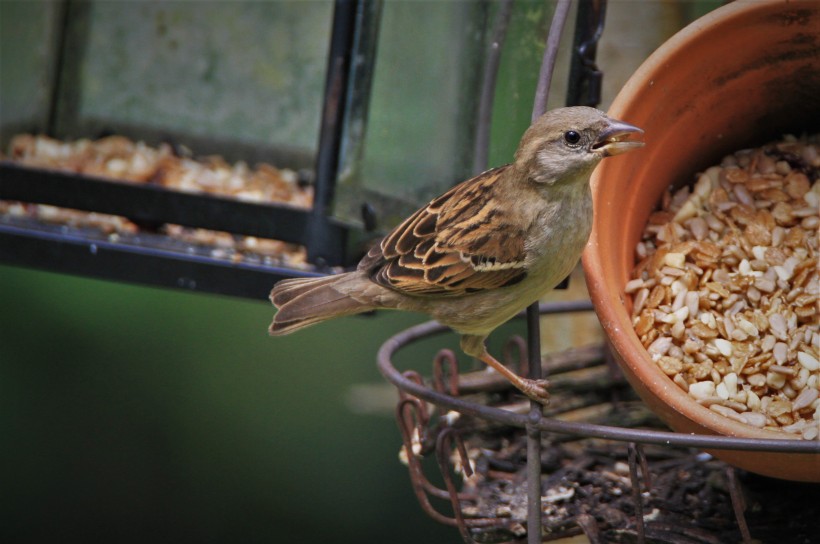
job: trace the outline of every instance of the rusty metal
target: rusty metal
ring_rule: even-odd
[[[460,497],[449,469],[449,455],[453,435],[455,438],[458,452],[460,456],[462,469],[468,477],[472,475],[470,464],[463,442],[458,434],[451,426],[441,431],[436,439],[436,459],[441,473],[443,477],[448,495],[453,511],[456,524],[464,541],[470,544],[476,543],[471,536],[462,511]]]
[[[396,413],[402,436],[412,487],[424,511],[437,521],[457,528],[466,542],[475,542],[471,532],[477,530],[510,529],[512,521],[508,518],[470,517],[464,514],[462,503],[475,499],[474,492],[458,492],[450,459],[456,454],[463,471],[472,471],[459,425],[463,426],[461,418],[448,414],[451,410],[493,424],[493,428],[508,426],[526,434],[527,458],[526,476],[528,493],[539,496],[537,513],[528,508],[528,516],[538,517],[538,533],[528,527],[527,536],[530,542],[546,542],[560,535],[585,533],[592,542],[601,541],[600,530],[594,519],[578,518],[571,524],[542,524],[541,492],[561,480],[560,470],[542,482],[542,459],[528,450],[534,440],[529,434],[537,432],[586,438],[594,437],[629,443],[627,456],[634,508],[634,537],[638,542],[656,538],[658,534],[668,534],[671,528],[661,523],[646,526],[643,491],[651,493],[653,484],[644,447],[649,444],[665,446],[733,450],[772,451],[820,454],[820,443],[794,440],[763,440],[716,436],[682,434],[666,431],[626,428],[580,422],[567,422],[528,411],[518,413],[484,404],[485,395],[473,395],[468,399],[451,393],[458,390],[458,363],[453,353],[443,349],[436,354],[437,377],[432,380],[437,385],[428,385],[416,371],[399,372],[391,363],[393,353],[418,340],[448,331],[444,326],[429,322],[404,331],[389,339],[379,351],[378,362],[381,373],[399,388],[401,399]],[[727,486],[738,527],[744,542],[751,542],[751,534],[744,516],[745,506],[741,489],[733,470],[727,473]],[[540,304],[539,314],[547,315],[590,311],[590,301]],[[444,490],[430,483],[423,471],[419,456],[435,453],[445,486]],[[515,366],[525,355],[520,338],[505,343],[504,361]],[[443,514],[432,505],[430,497],[449,502],[453,515]],[[708,535],[701,529],[692,527],[676,529],[708,542]],[[498,469],[516,471],[515,467],[505,468],[503,464],[489,474],[507,479]],[[576,368],[587,368],[588,364],[580,361]],[[542,526],[552,533],[542,535]]]
[[[640,442],[645,444],[670,445],[708,449],[820,454],[820,442],[812,441],[769,439],[759,439],[678,433],[674,432],[639,429],[626,429],[618,427],[585,423],[569,423],[551,418],[541,418],[536,426],[543,431],[574,436],[600,438],[624,442]],[[382,345],[377,356],[379,370],[386,379],[404,392],[442,407],[472,416],[523,429],[529,424],[529,416],[508,411],[440,393],[403,376],[391,363],[392,354],[412,342],[450,331],[444,326],[431,321],[410,328],[393,336]],[[591,310],[591,303],[587,300],[573,302],[540,304],[541,314],[571,313]]]
[[[628,458],[630,478],[632,486],[632,495],[634,500],[635,512],[635,519],[638,544],[644,544],[646,540],[646,534],[644,518],[644,508],[640,481],[638,477],[637,445],[633,442],[628,443]]]
[[[400,389],[399,392],[399,403],[397,409],[397,418],[401,418],[406,417],[401,410],[402,402],[410,400],[414,402],[417,412],[414,426],[419,436],[420,443],[423,445],[426,439],[427,432],[427,428],[430,418],[428,405],[417,398]],[[408,370],[403,373],[404,378],[423,386],[424,381],[421,375],[417,371]],[[401,428],[404,421],[400,420],[399,426]]]
[[[638,458],[640,465],[645,486],[647,490],[651,490],[652,486],[652,477],[650,472],[646,455],[644,451],[644,446],[640,443],[635,443],[638,455]]]
[[[413,415],[412,410],[418,410],[416,399],[405,399],[400,401],[397,410],[397,419],[402,437],[404,450],[412,487],[423,510],[432,518],[441,523],[449,525],[456,525],[455,520],[440,513],[429,502],[428,495],[444,498],[448,498],[446,491],[441,490],[430,484],[424,474],[419,458],[414,450],[413,431],[417,428],[413,420],[418,421],[418,414]]]
[[[433,362],[433,371],[434,387],[438,392],[447,393],[453,396],[459,395],[458,370],[458,361],[454,352],[449,349],[442,349],[437,354]],[[449,368],[449,372],[445,371],[445,367]],[[445,376],[447,376],[447,383],[445,383]]]
[[[751,544],[753,541],[745,516],[745,511],[747,507],[743,493],[738,481],[735,469],[732,467],[726,467],[727,484],[731,500],[732,506],[741,535],[743,544]]]
[[[428,480],[420,463],[420,455],[423,451],[416,452],[414,446],[417,442],[412,438],[415,430],[420,436],[427,433],[419,429],[419,425],[424,421],[423,403],[417,399],[409,397],[399,401],[396,412],[398,424],[402,438],[404,452],[413,490],[423,510],[433,519],[440,523],[466,529],[502,525],[504,521],[491,518],[477,518],[465,519],[461,511],[460,501],[470,497],[456,491],[454,482],[447,471],[442,469],[442,475],[445,479],[446,489],[439,488]],[[445,426],[437,432],[434,448],[440,467],[447,468],[447,456],[441,453],[451,445],[449,435],[455,430]],[[431,504],[429,497],[450,501],[453,506],[454,517],[450,517],[440,512]],[[456,449],[459,453],[466,474],[472,474],[464,443],[456,438]]]

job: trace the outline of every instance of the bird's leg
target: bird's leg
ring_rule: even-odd
[[[494,369],[508,380],[529,398],[544,405],[548,404],[549,400],[549,394],[547,388],[549,384],[548,380],[543,379],[537,380],[527,379],[520,377],[489,354],[486,348],[485,341],[485,337],[474,335],[463,335],[460,342],[461,348],[465,353],[478,359]]]

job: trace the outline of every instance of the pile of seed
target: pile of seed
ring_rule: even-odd
[[[695,184],[664,194],[660,210],[653,213],[636,248],[638,262],[625,289],[632,297],[633,324],[639,338],[661,370],[697,402],[726,417],[759,428],[785,431],[809,440],[817,439],[820,426],[820,327],[818,323],[818,235],[820,199],[820,134],[807,138],[790,137],[758,148],[738,151],[697,176]]]

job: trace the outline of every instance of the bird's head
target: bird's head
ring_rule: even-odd
[[[526,173],[528,178],[539,183],[553,184],[576,179],[586,180],[594,168],[603,158],[624,153],[644,145],[643,141],[629,140],[629,136],[642,134],[643,130],[627,123],[609,117],[597,109],[579,106],[562,108],[549,111],[536,120],[523,136],[515,155],[515,166]]]

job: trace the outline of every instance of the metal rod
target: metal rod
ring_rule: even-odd
[[[562,34],[572,1],[568,0],[559,0],[555,8],[543,58],[536,91],[533,110],[531,118],[533,122],[547,110],[548,96]],[[554,289],[564,290],[568,288],[569,282],[569,277],[562,280]]]
[[[527,480],[528,484],[527,521],[527,538],[529,544],[537,544],[541,542],[542,525],[541,474],[541,433],[536,424],[542,419],[542,405],[532,399],[529,414],[529,423],[526,427],[527,441]],[[559,0],[554,12],[546,43],[545,50],[540,70],[531,119],[533,122],[545,112],[553,73],[562,34],[571,4],[571,0]],[[537,380],[542,377],[540,334],[540,316],[539,305],[537,301],[526,309],[527,318],[529,371],[528,375],[530,379]]]
[[[456,487],[449,469],[449,457],[452,439],[451,436],[456,434],[456,440],[460,440],[456,432],[451,426],[439,433],[436,440],[435,455],[439,468],[444,480],[446,489],[450,500],[454,518],[460,533],[465,543],[470,544],[477,544],[470,535],[469,528],[465,522],[462,511],[459,496]],[[461,459],[464,469],[469,470],[469,460],[466,455],[463,444],[459,442],[459,455],[464,454]]]
[[[762,439],[679,433],[674,432],[624,428],[577,422],[565,422],[542,417],[537,426],[539,430],[575,436],[600,438],[625,442],[635,442],[700,448],[714,450],[736,450],[782,452],[808,454],[820,454],[820,442],[795,439]],[[443,407],[455,410],[465,414],[524,429],[529,422],[529,415],[516,413],[439,393],[403,377],[399,371],[392,365],[391,358],[394,353],[411,342],[449,331],[447,327],[432,321],[407,329],[393,336],[382,345],[378,354],[378,368],[384,377],[403,391]],[[563,313],[583,311],[591,306],[588,300],[569,303],[540,304],[541,313]]]
[[[479,107],[472,170],[475,175],[486,169],[488,164],[489,142],[492,113],[496,87],[497,76],[500,63],[501,54],[511,16],[514,0],[502,0],[494,26],[491,41],[485,62],[479,101]]]
[[[64,0],[57,5],[57,14],[55,20],[56,31],[51,52],[53,56],[52,72],[49,83],[50,87],[49,94],[48,115],[46,120],[45,133],[55,136],[59,113],[58,109],[61,102],[61,96],[64,86],[65,73],[64,72],[66,56],[71,50],[68,44],[70,13],[72,5],[72,0]]]
[[[607,0],[582,0],[579,4],[576,21],[576,27],[571,58],[567,97],[567,105],[581,105],[594,107],[598,105],[601,99],[601,89],[603,74],[598,68],[595,61],[597,49],[597,44],[603,32]]]
[[[752,544],[753,540],[745,517],[746,503],[740,483],[737,478],[736,470],[732,467],[726,467],[726,475],[728,480],[727,484],[729,489],[732,506],[741,535],[742,540],[742,544]]]
[[[539,75],[535,97],[532,118],[533,122],[546,111],[549,91],[562,33],[568,15],[572,0],[559,0],[556,5],[548,37]]]
[[[631,489],[635,507],[635,519],[638,544],[644,544],[646,540],[645,535],[645,526],[643,501],[640,481],[638,477],[637,445],[631,441],[628,445],[628,462],[630,475]]]
[[[344,247],[334,243],[327,235],[328,217],[333,199],[335,184],[338,174],[342,137],[350,75],[357,19],[357,14],[362,4],[359,0],[335,0],[332,29],[320,133],[316,163],[316,174],[314,202],[307,234],[308,260],[320,266],[339,259]]]
[[[526,427],[527,441],[527,489],[528,499],[527,503],[528,539],[528,544],[537,544],[541,542],[542,523],[541,518],[542,513],[541,486],[541,433],[537,426],[542,416],[542,405],[536,401],[530,400],[529,423]],[[541,379],[542,375],[540,335],[540,314],[537,302],[527,307],[528,361],[528,378],[535,380]]]
[[[421,410],[419,400],[407,398],[400,401],[396,410],[396,416],[402,439],[412,486],[418,500],[423,510],[432,518],[440,523],[454,526],[458,524],[455,518],[450,518],[440,513],[431,505],[427,495],[429,489],[419,460],[413,451],[412,431],[415,426],[412,423],[414,419],[412,414],[413,410]]]

